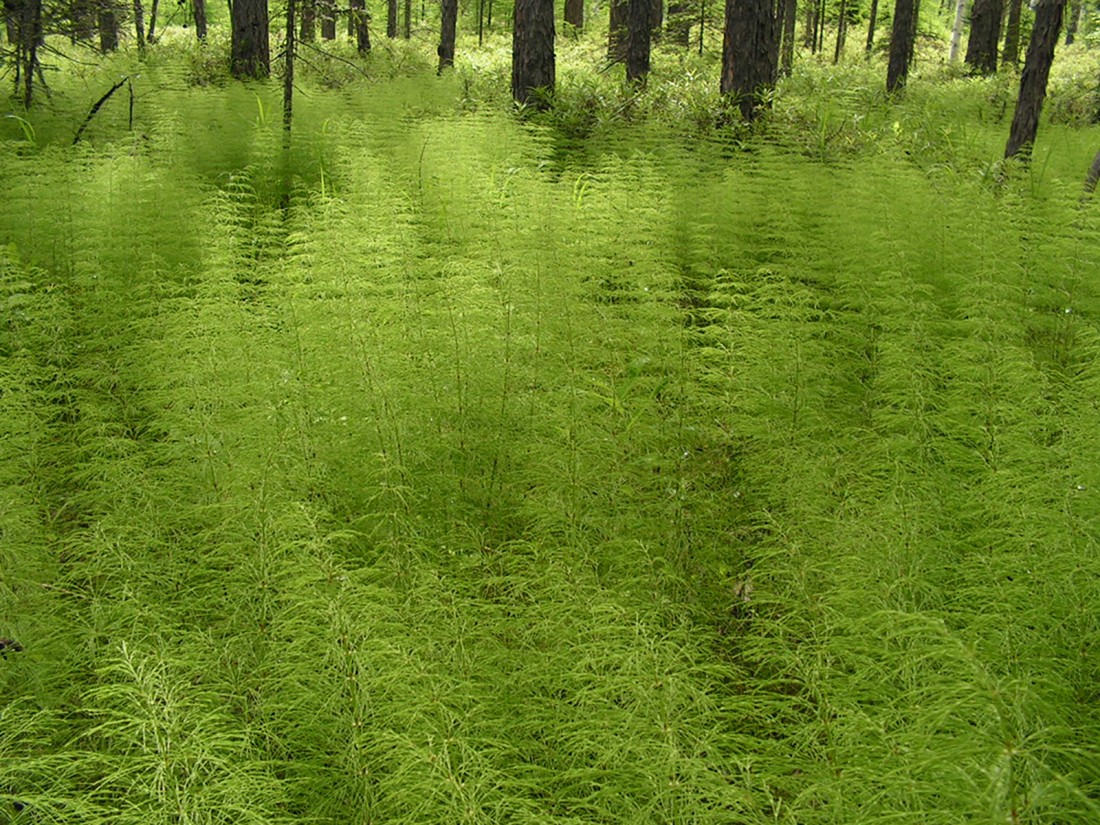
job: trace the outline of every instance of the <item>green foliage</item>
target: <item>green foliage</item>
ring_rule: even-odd
[[[1100,822],[1100,720],[1096,711],[1098,584],[1098,216],[1076,198],[1090,135],[1057,125],[1044,132],[1031,169],[999,167],[1001,79],[912,83],[904,104],[887,105],[874,68],[801,66],[779,91],[774,114],[752,130],[719,125],[703,61],[667,52],[641,96],[610,76],[565,69],[554,112],[517,119],[499,89],[501,63],[469,64],[440,79],[411,45],[362,63],[370,81],[306,73],[291,145],[285,150],[274,88],[199,81],[190,46],[150,50],[129,133],[128,112],[104,108],[78,147],[64,146],[114,66],[60,83],[53,106],[19,124],[0,148],[0,308],[0,633],[25,647],[0,659],[0,817],[14,822],[795,823]]]

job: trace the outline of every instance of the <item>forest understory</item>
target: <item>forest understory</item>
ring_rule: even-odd
[[[170,32],[140,66],[132,53],[51,77],[51,103],[6,119],[0,151],[0,635],[23,648],[0,648],[0,823],[539,823],[913,823],[1100,823],[1100,303],[1100,206],[1079,196],[1096,140],[1080,75],[1059,73],[1031,163],[1001,161],[1011,80],[966,78],[930,65],[893,101],[865,65],[800,63],[767,117],[750,126],[724,123],[693,58],[658,55],[647,94],[563,64],[557,109],[522,117],[509,110],[506,63],[461,50],[455,71],[440,77],[416,47],[386,46],[357,72],[337,62],[304,79],[288,146],[274,84],[218,81],[207,48],[173,43]],[[96,112],[72,146],[92,104],[122,75],[133,81]]]

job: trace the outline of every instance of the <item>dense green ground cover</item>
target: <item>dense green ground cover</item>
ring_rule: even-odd
[[[291,159],[284,157],[273,88],[196,84],[210,58],[164,43],[137,79],[135,132],[126,131],[126,105],[104,109],[77,147],[65,146],[114,67],[66,75],[52,103],[0,147],[0,307],[0,631],[27,648],[0,661],[0,820],[24,823],[829,823],[1100,823],[1100,556],[1100,302],[1100,212],[1076,197],[1095,133],[1069,126],[1044,127],[1032,169],[1000,168],[1006,80],[914,83],[906,102],[887,106],[869,69],[803,66],[757,133],[714,127],[707,88],[685,81],[670,56],[644,99],[567,68],[559,113],[522,122],[501,106],[503,69],[468,58],[456,75],[437,80],[414,49],[373,56],[369,80],[305,86]]]

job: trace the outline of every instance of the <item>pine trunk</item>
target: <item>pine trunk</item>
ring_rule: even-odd
[[[652,0],[628,0],[628,39],[626,51],[626,78],[628,82],[636,82],[644,85],[646,77],[649,71],[652,27],[651,19],[652,11]]]
[[[371,49],[369,30],[369,20],[365,0],[349,0],[349,12],[358,51],[360,55],[369,53]],[[450,0],[456,4],[457,0]]]
[[[569,24],[579,29],[583,28],[584,22],[584,0],[566,0],[564,10],[564,21]]]
[[[1006,28],[1005,42],[1002,57],[1002,65],[1008,65],[1014,69],[1018,67],[1019,56],[1020,28],[1023,0],[1011,0]]]
[[[774,8],[770,0],[726,0],[723,57],[720,92],[734,100],[745,120],[753,121],[759,113],[763,99],[774,85],[776,73],[774,41],[776,36]]]
[[[439,59],[437,72],[441,75],[445,68],[453,66],[454,62],[457,13],[458,9],[458,0],[441,0],[441,28],[440,43],[437,50],[437,54]]]
[[[694,16],[691,5],[685,0],[670,0],[668,10],[667,37],[675,45],[686,48],[690,46],[690,33],[692,22]]]
[[[398,37],[398,0],[387,0],[387,38],[394,39]]]
[[[207,22],[205,0],[193,0],[193,13],[196,36],[199,41],[205,41],[207,38]]]
[[[869,15],[868,31],[865,46],[865,52],[868,57],[872,54],[874,46],[875,35],[878,12],[878,0],[872,0]]]
[[[102,7],[98,13],[98,23],[100,47],[101,52],[105,54],[117,50],[119,41],[118,21],[114,9],[110,7]]]
[[[533,105],[539,108],[548,108],[555,87],[554,18],[554,0],[516,0],[513,22],[512,89],[513,97],[518,103]]]
[[[793,62],[797,9],[797,0],[780,0],[784,5],[781,57],[781,75],[790,76],[793,66]]]
[[[895,93],[901,91],[905,86],[913,52],[913,42],[915,34],[915,7],[914,0],[896,0],[893,18],[887,78],[887,93]]]
[[[238,79],[256,79],[268,77],[270,72],[269,23],[267,0],[234,0],[232,7],[231,73]]]
[[[1005,152],[1006,158],[1019,154],[1029,156],[1036,136],[1051,66],[1061,29],[1065,0],[1039,0],[1021,79],[1018,99]]]
[[[336,24],[337,10],[335,0],[319,0],[317,7],[321,18],[320,25],[321,36],[323,40],[331,41],[336,39]]]
[[[629,16],[629,0],[610,0],[610,14],[608,48],[608,60],[614,64],[625,60],[629,36],[628,20]]]
[[[1003,11],[1002,0],[975,0],[971,16],[971,28],[965,60],[975,74],[991,75],[996,73],[1000,28]]]

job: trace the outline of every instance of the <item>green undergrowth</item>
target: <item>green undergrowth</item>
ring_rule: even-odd
[[[0,817],[19,823],[601,823],[1100,822],[1097,686],[1098,391],[1097,210],[1076,199],[1085,132],[1052,128],[1030,169],[992,169],[989,131],[977,114],[957,124],[957,151],[939,144],[942,109],[917,94],[898,117],[852,90],[849,100],[882,126],[879,139],[816,151],[777,123],[722,139],[643,118],[578,134],[461,99],[462,72],[442,79],[406,76],[304,94],[290,159],[284,157],[270,88],[182,84],[145,95],[139,132],[104,121],[76,148],[3,144],[0,226],[0,490],[0,633],[24,646],[0,659]],[[925,111],[930,158],[912,134]]]

